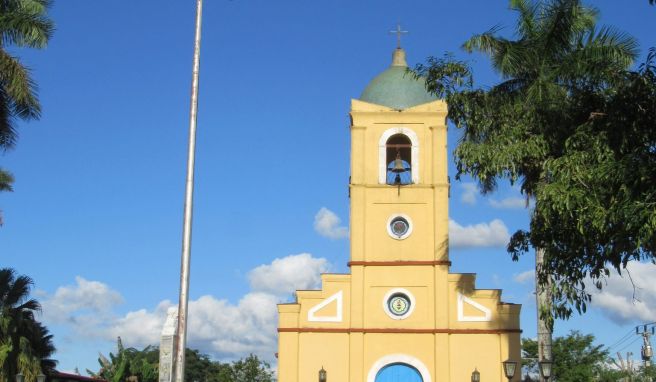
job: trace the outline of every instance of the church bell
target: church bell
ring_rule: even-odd
[[[399,151],[397,151],[396,157],[394,162],[394,166],[391,170],[392,172],[397,173],[401,173],[405,172],[409,170],[404,165]]]

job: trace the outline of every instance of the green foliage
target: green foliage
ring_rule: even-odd
[[[0,0],[0,150],[6,150],[14,146],[17,138],[16,119],[30,120],[40,118],[41,109],[37,96],[37,87],[30,75],[29,69],[23,66],[19,59],[6,52],[6,47],[11,46],[33,48],[45,48],[50,37],[54,30],[53,22],[47,17],[47,10],[51,3],[51,0]],[[0,191],[11,191],[13,180],[11,174],[0,169]],[[0,212],[0,227],[2,224],[2,216]]]
[[[232,378],[230,382],[273,382],[273,374],[270,370],[270,366],[265,362],[259,360],[257,356],[251,354],[246,358],[233,363],[232,366]]]
[[[40,309],[40,305],[36,300],[28,298],[33,281],[28,277],[23,275],[17,276],[13,269],[5,268],[0,270],[0,382],[13,382],[17,373],[23,373],[27,382],[34,382],[37,375],[42,372],[46,374],[54,369],[57,362],[49,358],[55,351],[51,335],[45,326],[35,320],[34,313]]]
[[[560,382],[592,382],[606,368],[608,357],[608,350],[601,345],[594,345],[594,337],[592,334],[584,335],[577,331],[572,331],[567,336],[554,338],[552,349],[553,363],[553,380]],[[538,356],[538,346],[535,340],[524,338],[522,341],[522,348],[523,364],[533,373],[538,373],[537,364],[535,360]]]
[[[29,70],[24,67],[17,58],[9,54],[4,48],[8,46],[35,48],[44,48],[52,34],[54,30],[53,22],[47,17],[47,10],[51,2],[47,0],[0,0],[0,143],[0,148],[8,149],[14,145],[16,138],[14,119],[18,118],[28,120],[40,117],[40,106],[36,94],[36,86],[30,76]]]
[[[101,354],[98,361],[102,368],[97,372],[93,372],[87,369],[88,374],[95,378],[103,379],[110,382],[120,382],[136,380],[142,382],[158,382],[158,370],[159,350],[155,347],[149,346],[140,351],[134,348],[124,348],[119,336],[117,343],[117,354],[109,353],[109,359]]]
[[[14,179],[11,173],[7,172],[0,168],[0,191],[13,191],[12,184],[13,183]]]
[[[274,382],[273,375],[268,364],[252,354],[244,359],[230,363],[224,363],[210,360],[209,356],[193,349],[186,349],[185,356],[185,381],[194,382]],[[140,351],[134,348],[123,348],[119,338],[117,354],[109,353],[109,359],[101,355],[98,361],[101,367],[98,372],[87,370],[88,374],[95,378],[104,379],[111,382],[157,382],[159,378],[159,351],[157,347],[149,346]]]
[[[590,298],[583,281],[590,276],[600,288],[610,266],[621,271],[630,260],[652,259],[656,235],[656,136],[656,84],[654,80],[653,51],[646,63],[636,72],[626,71],[637,54],[637,44],[634,39],[610,27],[595,27],[598,11],[575,0],[556,0],[537,2],[526,0],[511,0],[510,6],[518,15],[514,39],[498,36],[498,27],[471,38],[464,45],[465,50],[482,52],[490,57],[493,67],[504,80],[491,88],[481,89],[474,87],[468,64],[451,58],[429,60],[428,65],[416,67],[417,74],[428,77],[427,87],[448,101],[448,118],[463,131],[463,137],[454,154],[458,171],[456,179],[467,173],[479,181],[483,193],[492,192],[503,179],[520,184],[522,193],[536,201],[531,217],[530,230],[515,232],[507,248],[516,261],[532,247],[544,249],[544,265],[537,270],[540,285],[547,286],[548,276],[553,277],[551,310],[540,311],[551,326],[553,317],[567,318],[576,310],[583,313]]]

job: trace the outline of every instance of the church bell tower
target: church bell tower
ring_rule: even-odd
[[[392,64],[370,82],[360,97],[351,101],[350,254],[350,274],[323,274],[321,291],[297,291],[297,302],[279,305],[279,382],[307,382],[320,380],[322,372],[327,381],[352,382],[404,382],[469,381],[473,370],[480,372],[482,381],[506,381],[502,368],[502,361],[520,361],[519,305],[502,303],[500,290],[475,289],[475,274],[449,274],[448,216],[449,185],[447,154],[446,103],[426,92],[424,82],[408,72],[405,51],[398,46],[393,53]]]

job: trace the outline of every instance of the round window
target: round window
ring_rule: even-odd
[[[409,226],[408,222],[403,218],[402,217],[398,217],[394,219],[393,220],[391,224],[391,230],[393,234],[399,237],[403,236],[408,232]]]
[[[411,305],[411,301],[405,294],[401,293],[396,293],[391,296],[388,300],[387,305],[388,303],[388,308],[391,313],[396,316],[402,316],[408,313],[410,309]]]
[[[411,221],[409,217],[405,215],[398,214],[392,216],[388,221],[387,229],[390,236],[395,239],[399,240],[404,239],[411,234],[412,230],[412,225]]]

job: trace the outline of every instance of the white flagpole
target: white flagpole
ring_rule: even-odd
[[[189,281],[193,203],[194,170],[198,99],[200,59],[201,28],[202,10],[202,0],[197,0],[197,4],[193,66],[189,128],[188,156],[183,225],[183,235],[178,314],[178,323],[175,370],[175,382],[184,382],[186,337],[187,333],[187,317]]]

